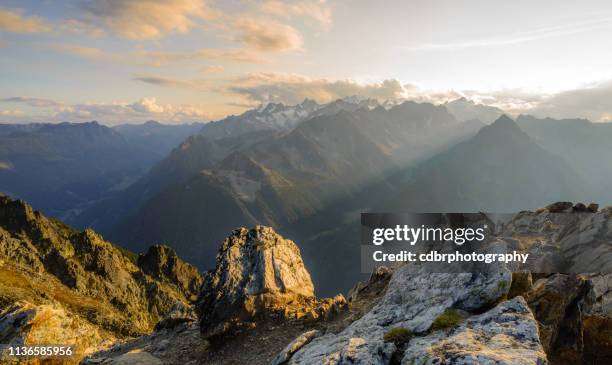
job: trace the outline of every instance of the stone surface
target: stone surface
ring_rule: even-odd
[[[203,279],[196,268],[180,259],[174,250],[164,245],[155,245],[150,247],[146,253],[139,255],[137,263],[143,272],[158,280],[176,285],[180,288],[181,291],[187,295],[192,296],[200,291]]]
[[[204,333],[215,335],[225,332],[245,322],[254,320],[258,317],[279,313],[288,318],[303,312],[303,307],[316,305],[313,285],[309,274],[304,265],[298,247],[294,242],[285,239],[268,227],[258,226],[250,230],[243,228],[234,231],[224,242],[217,256],[215,270],[206,276],[198,306],[198,310],[201,316],[201,325]]]
[[[302,334],[287,345],[287,347],[281,352],[278,355],[272,362],[272,365],[279,365],[286,364],[294,353],[300,349],[314,338],[320,335],[320,332],[317,330],[311,330]]]
[[[162,246],[157,246],[141,257],[142,270],[137,264],[137,256],[106,241],[93,230],[78,231],[54,219],[47,218],[22,201],[0,196],[0,259],[4,264],[0,266],[0,273],[4,279],[0,284],[0,309],[21,299],[37,304],[51,304],[58,301],[66,310],[75,312],[92,323],[119,336],[134,336],[149,332],[158,321],[164,317],[176,301],[188,302],[197,296],[202,278],[196,269],[177,258],[173,251]]]
[[[100,330],[85,320],[67,311],[58,304],[35,305],[21,301],[15,303],[0,313],[0,343],[20,346],[29,345],[45,345],[49,344],[74,346],[76,358],[80,357],[109,345],[115,340],[112,334]]]
[[[159,322],[156,324],[155,329],[156,331],[164,329],[169,329],[173,328],[182,323],[193,322],[197,321],[197,317],[193,306],[184,303],[180,301],[177,301],[170,310],[168,314]]]
[[[388,363],[397,349],[394,344],[384,342],[383,337],[385,332],[392,328],[400,327],[405,328],[417,334],[427,332],[435,318],[449,308],[453,307],[467,311],[475,311],[493,304],[501,297],[507,294],[512,275],[508,272],[481,274],[443,274],[421,273],[414,267],[406,265],[396,270],[381,301],[362,317],[337,334],[329,333],[315,339],[296,353],[290,360],[289,364],[339,364],[351,362],[362,364],[383,364]],[[503,282],[507,285],[499,284]]]
[[[539,340],[537,323],[523,298],[519,297],[505,302],[482,314],[471,317],[458,327],[449,331],[437,331],[425,337],[417,337],[412,339],[404,352],[402,363],[407,365],[418,364],[459,364],[464,365],[473,364],[542,365],[547,363],[547,358]]]

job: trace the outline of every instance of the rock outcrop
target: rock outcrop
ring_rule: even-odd
[[[83,331],[94,334],[98,331],[108,339],[142,335],[149,332],[166,315],[177,301],[187,305],[197,296],[202,278],[196,269],[177,258],[173,251],[166,247],[156,246],[141,258],[106,241],[93,230],[77,231],[57,220],[47,218],[22,201],[0,196],[0,290],[0,312],[6,311],[0,318],[0,322],[7,323],[15,313],[26,313],[40,319],[42,313],[52,313],[62,320],[35,321],[39,332],[52,334],[64,331],[69,338],[62,342],[58,336],[58,343],[81,343],[90,335],[79,335],[79,328],[89,328]],[[24,341],[28,345],[33,337],[30,327],[15,326],[8,341]],[[21,308],[16,312],[10,308]]]
[[[288,364],[317,364],[321,363],[332,364],[356,363],[365,364],[388,364],[399,349],[395,344],[384,342],[384,334],[392,328],[404,328],[415,334],[427,333],[436,318],[450,308],[456,308],[467,312],[480,310],[493,305],[507,293],[511,279],[511,272],[504,272],[484,274],[441,274],[423,273],[414,267],[407,265],[396,270],[381,301],[373,309],[338,334],[329,333],[314,339],[291,357]]]
[[[220,335],[237,328],[250,325],[259,318],[272,317],[280,317],[288,319],[316,319],[326,317],[340,310],[347,303],[342,295],[333,298],[320,301],[315,297],[313,285],[309,274],[305,267],[298,248],[295,243],[280,236],[270,227],[258,226],[252,229],[241,228],[236,230],[223,242],[216,259],[216,269],[206,275],[198,308],[203,333],[209,336]]]
[[[502,364],[525,365],[539,365],[547,363],[547,357],[540,342],[537,323],[525,301],[521,296],[512,300],[503,302],[493,309],[482,314],[471,317],[458,327],[447,331],[441,330],[424,337],[417,337],[411,340],[403,355],[402,364]]]
[[[36,305],[23,301],[19,301],[10,306],[0,313],[0,343],[21,346],[32,344],[39,345],[59,345],[68,344],[72,346],[76,359],[81,357],[111,344],[115,339],[112,333],[101,330],[87,321],[67,311],[57,303],[52,304]]]

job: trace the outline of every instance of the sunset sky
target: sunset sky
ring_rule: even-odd
[[[0,122],[61,121],[85,121],[96,120],[109,124],[155,120],[167,122],[210,121],[270,101],[295,104],[307,97],[323,102],[355,94],[373,97],[380,100],[402,98],[441,102],[463,96],[513,112],[556,117],[585,117],[597,121],[612,121],[612,6],[609,1],[340,1],[267,1],[139,0],[53,1],[0,0]]]

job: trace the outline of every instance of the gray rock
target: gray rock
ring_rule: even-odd
[[[573,207],[573,203],[571,202],[556,202],[546,207],[547,210],[552,213],[557,213],[564,212],[568,210]]]
[[[197,320],[197,316],[196,315],[193,307],[185,304],[181,301],[177,301],[170,310],[168,314],[161,321],[156,324],[155,329],[156,331],[164,329],[170,329],[180,324],[188,322],[193,322]]]
[[[277,365],[286,364],[293,354],[307,344],[314,338],[320,335],[320,332],[317,330],[311,330],[304,333],[295,339],[285,347],[285,349],[276,356],[272,362],[272,365]]]
[[[198,310],[201,315],[201,324],[203,332],[209,335],[214,335],[226,332],[241,322],[247,321],[266,314],[280,312],[288,318],[293,314],[291,303],[296,306],[296,310],[302,307],[301,303],[316,302],[313,283],[309,274],[305,267],[298,248],[294,242],[283,238],[270,227],[258,226],[253,229],[240,228],[234,231],[232,235],[226,238],[217,256],[215,270],[206,276],[198,306]]]
[[[517,365],[541,365],[549,363],[539,340],[537,323],[523,298],[518,297],[509,301],[505,301],[493,309],[483,314],[471,317],[458,327],[448,332],[444,331],[437,331],[427,336],[413,338],[404,352],[402,363],[406,365],[421,364],[449,364],[474,365],[478,364]]]
[[[394,327],[400,327],[408,329],[414,333],[422,333],[428,330],[435,319],[448,308],[453,307],[468,311],[473,311],[493,303],[506,294],[510,285],[502,285],[502,281],[509,284],[512,278],[509,271],[485,274],[462,273],[458,274],[436,273],[424,273],[414,266],[405,265],[394,272],[384,297],[372,310],[337,334],[329,334],[316,338],[294,354],[288,363],[293,364],[341,364],[345,363],[366,364],[387,364],[396,350],[395,344],[384,342],[383,337],[385,332]]]

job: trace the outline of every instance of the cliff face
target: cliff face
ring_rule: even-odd
[[[64,332],[63,336],[70,336],[85,347],[91,342],[76,334],[84,331],[88,333],[101,332],[101,338],[135,336],[150,332],[158,321],[164,317],[176,302],[188,303],[197,297],[202,280],[197,270],[179,259],[171,249],[161,246],[154,246],[145,254],[139,256],[113,245],[91,230],[77,231],[56,220],[47,218],[23,202],[0,195],[0,295],[0,320],[6,328],[0,335],[0,343],[29,343],[32,336],[20,330],[19,323],[9,321],[17,315],[32,320],[39,318],[48,319],[47,323],[41,319],[35,321],[42,332],[47,325],[50,334]],[[58,321],[40,313],[60,313],[55,317],[66,319]],[[56,337],[56,343],[63,343],[63,337]]]

